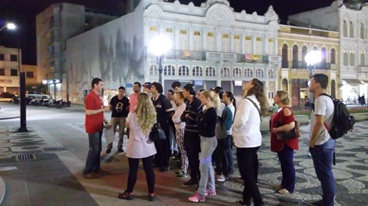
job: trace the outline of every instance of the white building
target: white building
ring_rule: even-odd
[[[227,0],[208,0],[199,7],[194,6],[194,4],[184,5],[176,1],[171,3],[160,0],[142,0],[133,12],[97,28],[67,40],[67,60],[66,69],[69,74],[70,84],[68,90],[73,102],[82,103],[85,95],[90,88],[90,83],[93,77],[101,77],[104,82],[106,91],[117,89],[121,85],[127,86],[128,92],[133,82],[159,81],[156,57],[150,53],[148,46],[153,36],[166,35],[172,42],[172,49],[166,53],[163,68],[163,83],[165,91],[170,88],[172,82],[178,80],[184,84],[190,82],[195,84],[197,88],[212,88],[218,85],[222,86],[225,90],[240,94],[242,82],[257,78],[264,82],[270,100],[277,89],[276,74],[281,65],[281,60],[277,53],[278,25],[278,17],[271,6],[263,16],[256,13],[248,14],[244,11],[240,13],[234,12]]]
[[[368,50],[368,4],[356,5],[351,5],[343,4],[342,0],[334,1],[331,6],[305,12],[289,16],[289,21],[294,24],[321,28],[335,31],[339,31],[340,35],[339,39],[340,43],[339,62],[339,72],[341,81],[339,85],[341,89],[341,96],[348,103],[356,103],[357,97],[363,94],[367,97],[368,77],[368,58],[367,54]]]
[[[36,16],[37,55],[37,66],[40,70],[40,76],[49,81],[49,90],[52,97],[57,99],[61,98],[61,83],[67,72],[63,70],[65,62],[65,58],[66,40],[71,37],[115,19],[116,17],[104,14],[98,13],[92,10],[86,9],[85,6],[66,3],[60,3],[58,4],[54,4],[47,8]]]
[[[3,46],[0,46],[0,93],[2,92],[17,93],[19,94],[19,71],[21,66],[20,61],[21,63],[21,50],[20,50],[16,48],[7,48]]]

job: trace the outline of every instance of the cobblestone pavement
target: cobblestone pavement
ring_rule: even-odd
[[[65,110],[55,110],[60,111],[62,119],[41,117],[28,122],[29,133],[15,133],[14,131],[19,125],[19,121],[10,120],[0,121],[0,175],[5,181],[7,188],[6,194],[2,205],[144,205],[193,205],[186,200],[194,191],[194,187],[181,187],[186,178],[176,178],[174,174],[175,168],[165,173],[156,171],[156,186],[157,200],[153,203],[147,201],[146,194],[147,190],[143,170],[139,171],[137,184],[134,192],[137,197],[132,201],[118,200],[117,193],[125,191],[128,167],[127,160],[124,154],[115,153],[116,147],[110,155],[102,154],[102,168],[109,171],[113,174],[94,180],[85,180],[81,175],[84,166],[88,148],[87,138],[83,126],[83,115],[79,112],[69,112]],[[294,159],[297,173],[297,183],[294,194],[284,195],[277,194],[272,188],[274,184],[279,184],[281,176],[279,163],[276,154],[269,151],[269,136],[264,133],[263,145],[259,151],[260,166],[259,179],[259,186],[266,205],[277,206],[307,205],[307,202],[321,199],[321,189],[315,174],[311,159],[308,155],[308,140],[307,136],[308,126],[301,126],[303,134],[300,140],[300,150],[296,151]],[[368,164],[367,145],[368,131],[366,127],[366,122],[358,122],[350,136],[339,139],[337,144],[336,157],[337,161],[334,170],[337,191],[336,206],[368,206]],[[239,174],[237,170],[232,179],[223,183],[217,182],[217,196],[207,198],[207,202],[200,205],[236,205],[235,201],[239,200],[241,196],[242,185],[237,178]],[[35,155],[35,159],[16,161],[16,157],[27,157],[31,154]]]

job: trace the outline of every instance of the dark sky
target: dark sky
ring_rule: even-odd
[[[23,64],[36,64],[36,46],[35,23],[35,16],[53,3],[66,2],[85,5],[88,9],[89,8],[116,13],[120,13],[127,0],[0,0],[0,27],[2,27],[7,20],[16,23],[18,27],[17,31],[8,31],[5,29],[0,32],[0,45],[16,48],[19,43],[23,51]],[[235,11],[239,12],[245,9],[247,13],[252,13],[256,10],[258,14],[264,14],[270,5],[272,5],[282,21],[286,21],[288,15],[330,5],[334,1],[330,0],[230,0],[230,4],[234,9]],[[179,0],[183,5],[193,1],[195,5],[199,6],[199,5],[206,0]]]

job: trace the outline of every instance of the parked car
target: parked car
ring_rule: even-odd
[[[11,93],[7,92],[3,92],[0,94],[0,98],[13,98],[15,95]]]
[[[43,92],[35,91],[27,91],[26,94],[26,98],[42,99],[49,99],[52,97],[49,95],[41,93]]]

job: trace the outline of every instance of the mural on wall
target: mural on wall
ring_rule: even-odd
[[[69,93],[72,102],[79,103],[83,103],[86,90],[90,90],[90,82],[95,77],[101,78],[104,82],[104,89],[116,89],[120,86],[126,86],[127,83],[131,83],[135,81],[143,81],[144,75],[144,53],[143,40],[139,40],[136,36],[133,36],[132,41],[126,40],[120,27],[117,31],[116,35],[107,35],[104,33],[99,33],[97,39],[98,45],[90,45],[86,42],[81,42],[80,45],[73,45],[67,61],[69,66]],[[84,43],[87,46],[83,46]]]

